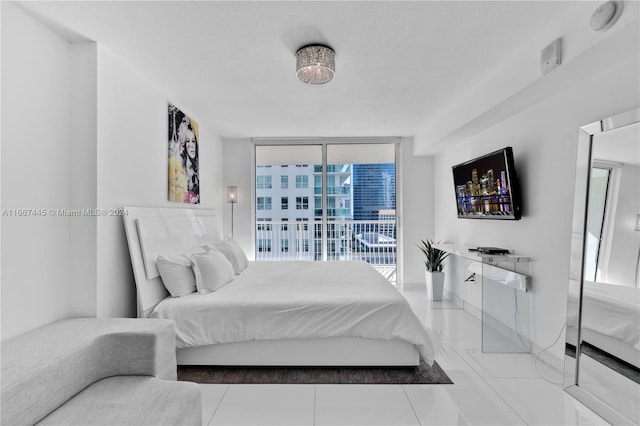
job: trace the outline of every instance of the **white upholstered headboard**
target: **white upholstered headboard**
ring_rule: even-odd
[[[159,276],[156,264],[157,255],[176,255],[185,253],[196,246],[205,242],[213,243],[220,240],[219,224],[214,209],[195,209],[151,207],[124,207],[127,214],[123,216],[125,228],[136,286],[137,304],[137,317],[147,317],[155,305],[169,295]]]

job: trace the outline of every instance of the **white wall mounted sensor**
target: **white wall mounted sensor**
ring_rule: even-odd
[[[606,31],[614,25],[622,13],[623,5],[622,1],[611,0],[599,6],[593,14],[590,20],[590,26],[595,31]]]
[[[562,39],[558,38],[551,43],[547,46],[541,51],[541,59],[540,64],[542,73],[546,74],[560,65],[562,61]]]

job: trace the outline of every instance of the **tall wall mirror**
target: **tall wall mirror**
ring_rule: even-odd
[[[640,424],[640,108],[584,126],[579,130],[578,155],[575,186],[570,277],[568,300],[565,363],[565,390],[613,424]]]

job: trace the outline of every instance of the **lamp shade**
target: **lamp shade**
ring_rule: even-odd
[[[331,48],[320,45],[311,45],[300,48],[296,54],[296,68],[297,70],[296,75],[299,80],[305,83],[317,85],[327,83],[333,79],[335,74],[335,53]]]
[[[238,187],[236,186],[227,186],[227,202],[230,203],[237,203],[238,201]]]

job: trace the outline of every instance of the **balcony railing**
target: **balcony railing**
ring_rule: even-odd
[[[337,261],[352,260],[361,260],[370,264],[392,283],[396,282],[396,224],[394,220],[382,220],[366,221],[354,220],[344,221],[327,221],[327,260]],[[306,221],[268,222],[256,223],[256,260],[268,261],[302,260],[307,261],[322,260],[322,223],[318,221]]]
[[[392,275],[395,281],[396,251],[396,225],[394,220],[360,221],[341,221],[327,221],[327,260],[343,261],[348,260],[361,260],[369,263],[381,271],[388,279]],[[321,221],[289,221],[267,222],[263,221],[256,224],[256,260],[263,261],[307,260],[322,260],[322,239],[323,233]]]
[[[351,188],[347,186],[335,186],[333,187],[327,187],[327,195],[350,195],[351,193]],[[322,193],[322,187],[314,187],[314,194],[317,195],[321,195]]]

